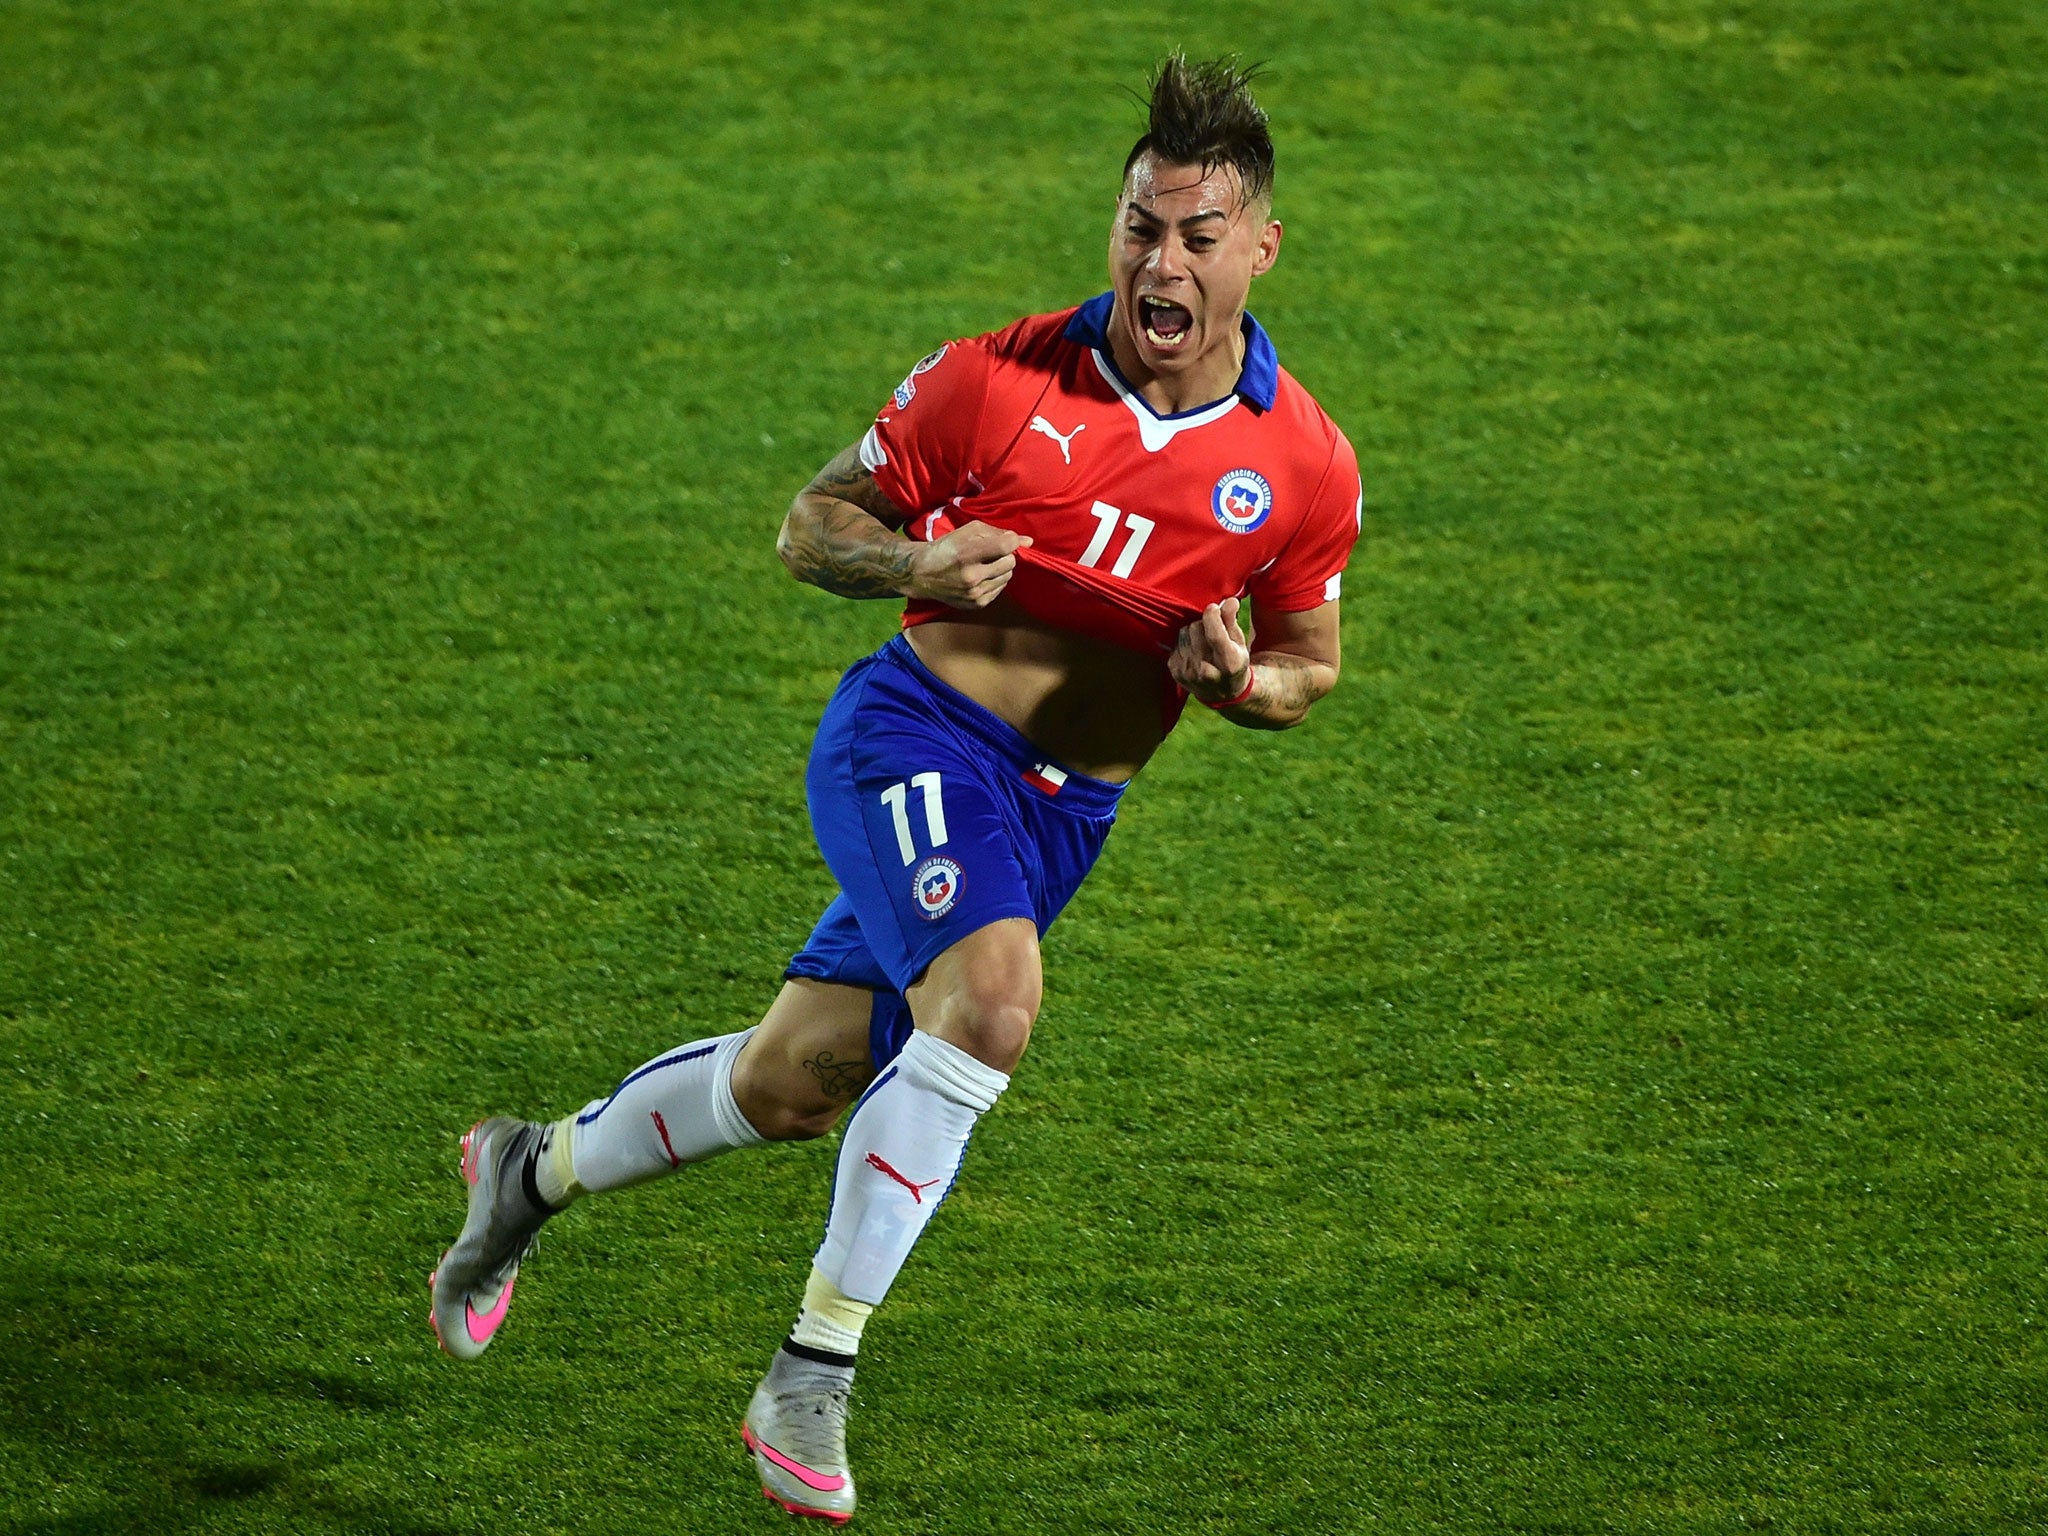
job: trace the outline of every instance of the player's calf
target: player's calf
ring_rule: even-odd
[[[788,981],[733,1067],[732,1094],[741,1111],[761,1135],[771,1141],[813,1139],[830,1131],[875,1075],[869,1058],[869,1033],[875,995],[861,988],[802,979]]]
[[[742,1434],[755,1457],[765,1494],[793,1513],[843,1521],[853,1511],[854,1489],[845,1449],[845,1421],[861,1332],[956,1177],[975,1123],[1007,1087],[1009,1077],[920,1027],[880,1075],[849,1117],[837,1160],[832,1209],[798,1319],[749,1408]]]
[[[684,1045],[644,1064],[623,1078],[613,1093],[557,1123],[558,1141],[567,1146],[567,1155],[554,1161],[555,1188],[544,1174],[541,1193],[551,1199],[628,1187],[735,1149],[761,1144],[766,1139],[739,1109],[732,1092],[733,1067],[754,1031],[749,1030]]]

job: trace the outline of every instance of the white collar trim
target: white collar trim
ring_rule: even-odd
[[[1235,393],[1210,406],[1192,413],[1162,417],[1140,396],[1126,385],[1100,349],[1090,349],[1099,373],[1115,391],[1137,420],[1142,445],[1147,452],[1157,452],[1165,448],[1178,433],[1214,422],[1230,412],[1240,401]]]

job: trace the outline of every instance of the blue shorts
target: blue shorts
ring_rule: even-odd
[[[991,922],[1029,917],[1042,935],[1091,869],[1111,829],[1123,787],[1074,772],[1047,758],[1013,727],[931,674],[900,634],[848,670],[824,713],[809,760],[806,789],[816,840],[841,889],[784,974],[874,990],[870,1030],[870,1063],[878,1072],[907,1042],[913,1023],[903,994],[944,950]]]

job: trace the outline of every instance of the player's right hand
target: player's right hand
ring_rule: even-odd
[[[1009,583],[1016,565],[1016,550],[1031,545],[1032,539],[976,521],[960,527],[935,542],[918,545],[911,563],[911,595],[966,609],[984,608],[995,599]]]

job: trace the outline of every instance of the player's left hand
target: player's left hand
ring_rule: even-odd
[[[1228,700],[1243,692],[1250,675],[1251,659],[1247,638],[1238,623],[1240,600],[1234,597],[1207,606],[1198,620],[1183,627],[1168,661],[1170,673],[1178,684],[1197,699],[1212,703]]]

